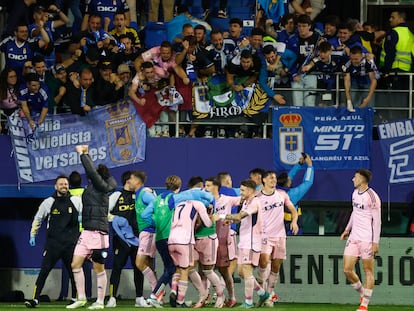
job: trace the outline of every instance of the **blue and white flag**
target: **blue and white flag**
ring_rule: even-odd
[[[370,154],[372,139],[372,122],[373,112],[372,108],[356,109],[355,113],[351,113],[344,108],[294,107],[277,107],[273,109],[273,129],[274,163],[276,170],[289,170],[291,166],[297,163],[303,152],[310,155],[315,169],[320,170],[328,169],[333,170],[344,170],[370,167]]]
[[[75,146],[81,144],[89,145],[89,154],[94,162],[110,167],[116,167],[143,161],[145,159],[146,127],[133,106],[126,102],[119,103],[96,108],[91,111],[85,116],[70,114],[60,114],[47,117],[44,123],[33,131],[30,128],[26,119],[20,118],[17,112],[9,117],[10,133],[13,146],[18,178],[21,183],[30,183],[53,179],[60,174],[68,174],[75,170],[84,172],[79,155],[75,150]]]
[[[382,151],[384,157],[388,179],[390,184],[405,183],[414,183],[414,119],[406,119],[408,120],[403,120],[385,123],[378,125],[378,134]]]

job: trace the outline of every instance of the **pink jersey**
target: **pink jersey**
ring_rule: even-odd
[[[213,224],[207,212],[205,205],[199,201],[192,200],[179,203],[175,208],[170,231],[170,235],[168,240],[168,244],[181,244],[186,245],[191,244],[195,244],[194,231],[195,223],[199,214],[203,223],[206,227],[210,227]]]
[[[175,60],[175,54],[173,54],[169,61],[163,61],[160,54],[160,46],[156,46],[148,50],[141,54],[142,57],[144,61],[152,61],[154,64],[154,68],[156,75],[160,77],[161,78],[168,78],[173,69],[176,65]]]
[[[381,225],[381,201],[374,189],[368,188],[365,192],[359,193],[358,189],[355,189],[352,196],[353,211],[350,219],[345,229],[351,231],[349,239],[355,241],[361,241],[378,243],[380,239]]]
[[[218,199],[215,200],[215,209],[217,214],[231,214],[232,207],[240,204],[240,197],[236,197],[223,195],[221,194]]]
[[[258,198],[255,197],[251,199],[244,202],[241,210],[249,214],[241,220],[240,229],[240,237],[238,247],[240,249],[250,249],[256,252],[261,252],[262,236],[262,211],[260,206],[260,202]]]
[[[284,221],[284,209],[285,205],[293,205],[286,191],[279,189],[275,189],[274,193],[270,195],[265,195],[262,191],[257,194],[257,197],[260,201],[263,217],[262,232],[263,238],[282,237],[286,237],[286,231]]]

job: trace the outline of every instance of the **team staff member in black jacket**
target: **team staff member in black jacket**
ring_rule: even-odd
[[[87,302],[85,292],[85,280],[82,266],[85,259],[91,259],[93,263],[93,268],[97,277],[97,301],[87,308],[90,309],[103,309],[107,280],[104,262],[108,254],[107,250],[109,246],[108,223],[109,192],[114,191],[117,185],[115,179],[111,176],[108,168],[104,165],[100,164],[95,168],[92,160],[88,154],[88,145],[77,145],[76,150],[79,154],[87,176],[91,182],[82,194],[83,209],[82,214],[82,222],[84,229],[79,238],[78,243],[75,248],[72,263],[72,269],[75,279],[78,296],[78,300],[72,304],[69,305],[65,308],[72,309],[79,308],[85,306]]]
[[[135,264],[138,248],[138,238],[139,234],[135,208],[135,192],[138,186],[136,175],[133,171],[125,171],[122,175],[123,190],[112,193],[109,198],[109,204],[110,218],[113,218],[112,223],[114,230],[112,245],[114,253],[113,262],[113,266],[110,278],[109,292],[110,296],[109,300],[106,305],[106,309],[116,307],[116,298],[122,270],[126,263],[129,256],[133,267],[136,298],[135,307],[149,307],[143,296],[143,285],[144,277],[142,273]]]
[[[37,278],[34,290],[33,299],[25,301],[25,305],[29,308],[34,308],[38,304],[40,295],[49,274],[59,259],[61,259],[69,272],[69,276],[71,280],[72,288],[72,297],[76,298],[76,289],[73,275],[71,268],[72,257],[74,248],[79,237],[79,228],[78,217],[82,211],[82,203],[80,198],[69,193],[69,185],[68,176],[61,175],[56,178],[55,187],[55,193],[42,202],[35,216],[31,227],[29,245],[36,246],[36,237],[43,221],[48,217],[47,233],[40,273]]]

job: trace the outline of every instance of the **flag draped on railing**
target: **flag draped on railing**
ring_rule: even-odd
[[[403,120],[385,123],[378,125],[378,134],[380,141],[381,147],[385,162],[388,180],[390,184],[405,183],[414,183],[414,119],[406,119],[408,120]]]
[[[222,119],[226,119],[234,117],[245,117],[256,123],[256,119],[263,120],[257,117],[267,113],[271,100],[258,84],[254,84],[251,86],[245,87],[242,91],[236,92],[227,84],[226,77],[221,75],[217,75],[209,78],[208,82],[198,82],[193,85],[193,96],[194,98],[192,115],[194,119],[201,120]],[[246,77],[237,81],[238,84],[242,84],[248,78]]]
[[[274,163],[276,170],[287,170],[297,163],[303,152],[309,154],[316,170],[330,169],[339,170],[363,168],[370,168],[370,163],[372,136],[373,112],[372,108],[358,109],[352,114],[345,108],[295,107],[274,107],[272,117],[273,123]]]
[[[79,155],[75,150],[75,146],[79,144],[89,144],[89,154],[95,162],[104,164],[110,168],[140,162],[145,159],[146,134],[145,125],[132,105],[126,101],[94,109],[85,116],[69,114],[61,114],[48,116],[43,124],[34,131],[30,129],[26,119],[21,118],[17,112],[9,117],[9,126],[19,180],[22,184],[53,179],[60,174],[64,173],[68,175],[73,170],[83,171]]]

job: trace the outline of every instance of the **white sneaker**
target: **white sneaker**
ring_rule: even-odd
[[[103,303],[95,302],[90,306],[87,308],[90,310],[104,309],[104,305]]]
[[[116,298],[114,297],[110,297],[106,305],[104,306],[107,308],[112,308],[116,307],[117,303],[116,305]]]
[[[144,298],[145,297],[136,297],[135,302],[135,307],[141,307],[148,308],[152,306],[148,304]]]
[[[223,308],[225,301],[225,297],[224,292],[221,296],[217,296],[217,297],[214,307],[217,308]]]
[[[85,306],[87,302],[86,298],[85,300],[78,300],[69,305],[66,306],[67,309],[73,309],[80,308]]]
[[[147,303],[153,307],[158,308],[163,308],[163,307],[160,302],[159,302],[157,298],[155,298],[151,297],[147,299]]]

